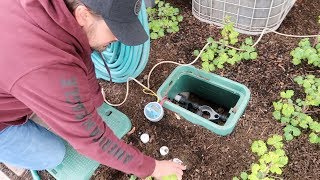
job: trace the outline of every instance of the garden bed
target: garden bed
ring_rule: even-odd
[[[290,38],[270,33],[265,35],[257,46],[258,59],[251,61],[243,61],[232,66],[227,66],[223,69],[218,70],[214,73],[246,85],[251,90],[251,98],[244,115],[238,123],[233,133],[225,137],[219,136],[202,127],[196,126],[167,110],[163,119],[157,123],[150,122],[144,117],[143,108],[148,102],[155,101],[154,97],[145,95],[138,84],[131,82],[128,101],[117,109],[123,112],[130,118],[135,129],[134,133],[124,139],[145,153],[158,159],[166,159],[179,158],[188,166],[184,174],[184,179],[192,180],[231,179],[242,172],[250,169],[250,165],[258,159],[251,151],[251,145],[253,141],[259,139],[266,140],[271,134],[283,134],[283,126],[272,117],[273,108],[272,102],[277,101],[281,91],[288,89],[302,90],[292,79],[298,75],[313,74],[320,78],[320,69],[304,64],[296,66],[291,63],[290,51],[296,48],[300,38]],[[146,85],[146,77],[150,70],[156,63],[166,60],[188,63],[194,60],[192,53],[196,49],[201,49],[209,36],[219,38],[220,29],[197,20],[191,13],[191,0],[167,0],[174,6],[179,8],[184,19],[181,23],[179,32],[152,41],[149,62],[143,73],[137,79]],[[320,164],[319,145],[311,144],[308,140],[308,134],[304,134],[299,137],[285,144],[284,149],[289,159],[289,163],[285,168],[282,177],[286,179],[320,179]],[[300,35],[320,33],[320,26],[317,22],[317,18],[320,14],[320,0],[305,0],[296,3],[278,30],[283,33]],[[116,84],[100,81],[106,91],[107,99],[114,103],[118,103],[122,101],[125,95],[125,84]],[[176,66],[164,64],[159,66],[153,73],[150,81],[152,90],[156,91]],[[112,179],[117,180],[128,180],[130,176],[123,173],[101,165],[92,178],[98,180]],[[151,141],[145,145],[139,140],[140,133],[148,133],[151,137]],[[169,147],[170,151],[168,155],[164,157],[160,155],[159,148],[164,145]],[[41,172],[42,179],[51,179],[50,174]],[[195,66],[201,69],[201,63],[197,62]],[[319,112],[315,118],[320,118]],[[247,36],[241,35],[241,39]]]
[[[203,128],[194,125],[183,119],[178,119],[174,113],[166,110],[164,119],[157,123],[151,123],[143,116],[143,108],[148,102],[156,100],[154,98],[143,94],[141,87],[135,83],[131,82],[129,100],[122,106],[118,108],[129,116],[136,130],[133,134],[128,137],[127,141],[132,143],[145,153],[160,159],[178,158],[185,162],[188,168],[185,172],[184,179],[229,179],[240,174],[240,172],[250,169],[250,164],[258,160],[251,150],[251,144],[254,140],[261,139],[266,140],[271,134],[283,134],[283,127],[272,116],[273,109],[272,102],[277,101],[281,91],[288,89],[300,89],[293,81],[293,77],[298,75],[313,74],[320,77],[320,69],[305,64],[294,66],[289,52],[295,48],[300,40],[299,38],[290,38],[270,33],[265,35],[256,47],[259,55],[257,60],[251,61],[245,61],[214,72],[215,73],[246,85],[251,90],[251,99],[243,117],[242,117],[231,135],[224,137],[219,136]],[[169,0],[172,5],[179,8],[185,19],[181,22],[180,32],[152,41],[150,58],[146,70],[137,78],[146,85],[146,76],[150,70],[156,63],[166,60],[176,61],[182,63],[190,63],[195,57],[191,55],[195,49],[201,49],[209,36],[219,38],[220,29],[201,22],[191,15],[191,1],[179,0]],[[289,163],[284,170],[283,179],[320,179],[320,166],[319,145],[309,144],[307,133],[296,139],[285,144],[285,150],[289,159]],[[311,34],[317,34],[320,30],[320,26],[317,22],[317,18],[320,14],[320,1],[307,0],[298,3],[294,6],[278,30],[283,33],[300,35]],[[176,66],[164,64],[155,69],[150,81],[152,90],[157,90]],[[123,100],[125,93],[125,85],[113,85],[109,83],[102,82],[108,97],[114,103],[118,103]],[[128,176],[101,165],[93,179],[128,179]],[[146,132],[151,135],[151,143],[143,144],[139,138],[139,133]],[[167,157],[162,157],[159,152],[159,148],[165,144],[171,150]],[[197,61],[196,66],[201,68],[201,63]]]

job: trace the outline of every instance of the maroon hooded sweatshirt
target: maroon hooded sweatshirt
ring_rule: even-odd
[[[86,35],[66,6],[63,0],[0,0],[0,22],[1,26],[0,33],[0,131],[9,126],[22,124],[27,121],[31,114],[35,112],[53,131],[66,140],[80,153],[103,164],[127,173],[131,173],[141,177],[145,177],[151,175],[155,167],[155,160],[143,154],[133,147],[118,139],[97,113],[97,109],[103,102],[100,87],[95,77],[94,67],[90,57],[91,51]]]

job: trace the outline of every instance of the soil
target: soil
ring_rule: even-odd
[[[257,157],[250,150],[251,144],[254,140],[261,139],[265,140],[272,134],[282,134],[282,126],[272,116],[273,109],[272,102],[277,100],[281,91],[288,89],[300,89],[293,81],[293,77],[298,75],[313,74],[320,78],[320,69],[304,64],[295,67],[291,62],[290,51],[296,47],[300,39],[281,36],[273,33],[264,35],[257,48],[259,56],[257,60],[241,62],[233,66],[228,66],[223,69],[213,72],[219,75],[241,83],[247,86],[251,92],[251,98],[246,110],[231,134],[227,136],[219,136],[202,127],[193,124],[177,116],[169,110],[165,110],[165,117],[157,123],[153,123],[144,118],[143,108],[148,102],[155,101],[155,98],[144,94],[141,87],[134,82],[130,82],[130,92],[127,103],[117,108],[123,112],[131,119],[135,132],[124,139],[138,148],[146,154],[159,159],[165,159],[180,158],[187,166],[183,178],[189,180],[199,180],[232,179],[233,176],[238,175],[243,171],[250,169],[251,163],[257,161]],[[195,49],[201,49],[205,44],[208,37],[219,38],[219,28],[199,21],[191,14],[191,0],[166,0],[173,5],[179,8],[184,18],[178,33],[168,35],[160,39],[152,41],[149,62],[145,70],[137,79],[146,85],[146,76],[156,63],[167,60],[183,63],[188,63],[194,60],[192,54]],[[319,145],[313,145],[309,143],[307,133],[285,144],[285,150],[289,158],[289,163],[284,170],[282,177],[286,179],[320,179],[320,164]],[[317,18],[320,14],[320,0],[303,0],[295,4],[277,31],[282,33],[299,35],[316,34],[320,33],[320,26],[317,22]],[[114,103],[120,103],[124,99],[126,85],[101,81],[101,85],[105,87],[107,98]],[[176,66],[165,64],[157,67],[153,73],[150,81],[152,90],[156,91]],[[94,180],[128,180],[129,176],[123,173],[101,165],[92,178]],[[148,133],[151,137],[150,143],[144,144],[139,139],[140,133]],[[159,148],[165,145],[171,150],[168,155],[164,157],[160,155]],[[42,179],[52,179],[48,173],[41,172]],[[200,69],[200,61],[194,65]],[[319,118],[319,113],[313,116]],[[241,34],[242,38],[247,37]]]
[[[319,77],[320,70],[305,64],[296,66],[291,63],[290,51],[296,47],[300,38],[290,38],[270,33],[265,35],[257,46],[259,57],[256,61],[245,61],[233,66],[229,66],[214,73],[246,85],[251,90],[251,98],[244,115],[239,121],[232,134],[224,137],[219,136],[202,127],[196,126],[182,118],[177,118],[173,112],[165,109],[165,117],[157,123],[150,122],[143,116],[143,108],[149,101],[156,101],[153,97],[143,94],[141,87],[135,83],[130,83],[130,94],[126,103],[118,108],[129,116],[136,131],[126,139],[145,153],[158,159],[180,158],[188,167],[184,174],[184,179],[191,180],[232,179],[233,176],[238,175],[243,171],[250,169],[250,165],[258,159],[252,154],[250,148],[252,141],[259,139],[266,139],[273,134],[282,134],[282,126],[272,116],[273,109],[272,102],[277,100],[281,91],[288,89],[300,89],[293,81],[294,76],[311,73]],[[137,79],[146,85],[146,76],[156,63],[167,60],[183,63],[188,63],[194,60],[192,54],[195,49],[201,49],[209,36],[219,38],[220,28],[199,21],[191,13],[191,0],[167,0],[173,5],[179,8],[184,18],[178,33],[166,36],[151,43],[151,52],[148,64],[144,72]],[[284,170],[283,179],[320,179],[320,164],[319,145],[309,144],[307,134],[285,144],[285,150],[289,158],[289,163]],[[278,30],[278,32],[298,35],[319,34],[320,26],[317,22],[317,18],[320,14],[320,0],[307,0],[296,3]],[[176,66],[166,64],[156,67],[150,80],[152,90],[157,90]],[[108,82],[100,82],[106,89],[107,97],[115,103],[121,102],[125,95],[125,84],[115,85]],[[92,179],[116,179],[127,180],[129,176],[102,165]],[[139,134],[147,132],[151,137],[151,143],[143,144],[139,139]],[[170,148],[168,156],[162,157],[159,152],[159,148],[164,145]],[[194,65],[200,69],[200,61]],[[314,115],[319,117],[319,113]]]

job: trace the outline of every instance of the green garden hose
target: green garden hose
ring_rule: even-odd
[[[36,170],[30,170],[33,180],[41,180],[41,179]]]
[[[110,70],[112,82],[120,83],[127,82],[129,77],[136,78],[144,69],[147,63],[149,55],[150,49],[150,38],[144,44],[136,46],[127,46],[119,42],[111,43],[108,48],[100,54],[104,57],[106,63]],[[96,77],[101,78],[105,80],[110,81],[110,77],[108,72],[101,57],[99,52],[93,52],[91,56],[93,62],[95,66]],[[148,18],[147,16],[145,2],[142,3],[141,10],[138,17],[142,24],[145,30],[149,36]]]

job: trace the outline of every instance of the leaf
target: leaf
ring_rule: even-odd
[[[162,28],[158,33],[159,38],[160,37],[163,37],[164,36],[164,32]]]
[[[290,123],[291,123],[292,126],[297,126],[299,124],[299,120],[295,119],[291,119]]]
[[[250,55],[250,59],[253,60],[257,59],[258,54],[256,53],[258,52],[251,52]]]
[[[281,111],[284,116],[286,117],[290,117],[295,110],[293,105],[291,104],[283,104],[283,107]]]
[[[194,56],[198,56],[200,54],[199,50],[194,50],[193,54]]]
[[[250,53],[249,52],[246,52],[242,53],[243,57],[245,60],[249,60],[250,58]]]
[[[306,78],[312,80],[316,77],[313,75],[307,75]]]
[[[286,140],[289,141],[290,141],[294,138],[293,137],[290,133],[285,133],[284,135]]]
[[[215,40],[211,37],[210,36],[207,40],[208,43],[213,43],[214,41]]]
[[[162,7],[164,4],[164,2],[163,1],[159,1],[158,6],[158,7]]]
[[[210,63],[212,64],[209,64],[209,71],[211,71],[211,72],[215,70],[215,68],[214,64]]]
[[[269,169],[266,164],[262,163],[260,166],[261,171],[264,173],[268,173],[269,171]]]
[[[151,39],[157,39],[158,38],[158,34],[156,33],[151,33],[150,36]]]
[[[298,83],[299,85],[303,84],[303,77],[302,76],[298,76],[294,78],[294,81]]]
[[[253,174],[253,173],[247,177],[249,178],[247,179],[254,180],[259,180],[259,177],[258,179],[257,174]]]
[[[314,144],[320,143],[319,136],[318,136],[313,132],[311,133],[310,133],[309,137],[309,141]]]
[[[290,123],[290,120],[292,119],[285,117],[281,117],[280,121],[282,122],[280,123],[286,124]]]
[[[301,60],[296,58],[293,58],[292,63],[295,65],[299,65],[301,62]]]
[[[274,109],[277,111],[280,111],[282,108],[283,104],[280,102],[273,102]]]
[[[250,45],[250,46],[253,45],[253,41],[251,36],[250,38],[246,38],[245,40],[245,44]]]
[[[282,148],[283,146],[282,140],[283,140],[282,136],[278,135],[274,135],[268,139],[267,142],[268,145],[272,145],[277,149]]]
[[[295,136],[299,136],[301,133],[300,129],[295,127],[292,127],[292,134]]]
[[[306,88],[306,89],[311,87],[311,83],[307,80],[305,80],[303,84],[303,87]]]
[[[284,98],[289,99],[294,95],[294,91],[292,90],[287,90],[285,91],[280,93],[281,97]]]
[[[258,164],[254,163],[253,162],[252,167],[251,169],[252,173],[256,173],[260,170],[260,166]]]
[[[256,142],[255,140],[252,144],[251,148],[252,152],[257,153],[258,156],[261,156],[267,152],[267,147],[265,143],[261,140],[257,140]]]
[[[174,173],[173,175],[165,176],[161,177],[161,180],[177,180],[177,177]]]
[[[202,63],[202,67],[204,71],[210,72],[209,66],[209,62],[207,61],[205,61]]]
[[[310,40],[309,42],[309,38],[305,38],[301,40],[298,45],[301,47],[310,47],[311,45]]]
[[[280,120],[281,119],[281,115],[280,111],[275,111],[273,112],[273,116],[276,120]]]
[[[291,51],[290,55],[292,55],[294,59],[295,59],[299,60],[304,59],[304,55],[305,57],[304,52],[305,54],[304,50],[299,47],[297,48],[292,51]]]
[[[173,32],[178,32],[179,31],[179,27],[178,26],[174,26],[171,28],[175,31]]]
[[[228,55],[233,56],[235,56],[237,52],[235,49],[231,49],[229,50],[228,51]]]
[[[288,157],[286,156],[282,156],[284,157],[280,157],[279,161],[278,161],[280,165],[281,163],[281,166],[284,166],[288,164]]]
[[[178,23],[179,22],[182,22],[183,20],[183,16],[179,15],[177,18]]]
[[[211,61],[214,59],[215,55],[214,51],[210,49],[209,48],[207,52],[208,56],[208,60]]]
[[[280,174],[278,175],[282,174],[282,171],[279,167],[275,166],[271,166],[270,169],[271,172],[273,173]]]
[[[317,133],[320,133],[320,123],[319,123],[315,121],[311,122],[310,123],[310,129]]]
[[[270,163],[272,159],[271,158],[269,154],[264,154],[260,159],[261,161],[262,159],[261,164],[263,164],[263,162],[268,163]]]
[[[203,62],[204,60],[206,63],[209,59],[208,54],[204,52],[201,54],[201,58]]]
[[[248,179],[248,174],[246,172],[242,172],[240,175],[241,179],[244,180]]]

